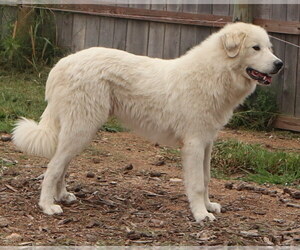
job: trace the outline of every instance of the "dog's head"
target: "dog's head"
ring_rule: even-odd
[[[272,47],[268,34],[263,28],[250,24],[238,23],[226,25],[221,32],[221,41],[227,57],[232,60],[236,60],[238,67],[242,72],[243,76],[254,81],[259,84],[264,85],[269,85],[272,80],[272,74],[278,73],[283,66],[283,62],[273,54]]]

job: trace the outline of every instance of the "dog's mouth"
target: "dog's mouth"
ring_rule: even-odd
[[[247,74],[253,79],[259,82],[260,84],[265,85],[270,85],[272,81],[272,77],[269,75],[265,73],[260,72],[252,68],[248,67],[246,70]]]

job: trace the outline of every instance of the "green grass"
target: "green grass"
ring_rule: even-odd
[[[6,72],[1,71],[0,74],[0,132],[10,132],[16,119],[23,116],[29,118],[33,119],[38,121],[40,116],[45,108],[46,104],[44,100],[44,92],[45,74],[40,74],[40,76],[36,73],[26,72],[28,73]]]
[[[243,174],[243,180],[253,181],[261,184],[266,183],[280,184],[283,185],[296,183],[300,178],[300,154],[280,151],[270,151],[259,145],[247,144],[235,141],[236,140],[230,140],[226,141],[218,141],[215,145],[212,160],[212,167],[223,175]]]
[[[122,127],[122,126],[118,120],[115,117],[111,117],[102,127],[101,129],[105,131],[114,133],[118,132],[122,132],[129,131],[126,128]]]

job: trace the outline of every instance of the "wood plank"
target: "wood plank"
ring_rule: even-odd
[[[84,49],[85,45],[85,41],[86,25],[86,15],[76,14],[74,16],[73,24],[72,43],[72,51],[78,51]]]
[[[272,4],[255,4],[253,7],[253,16],[254,18],[263,19],[270,19],[272,12]]]
[[[298,21],[290,21],[272,20],[262,19],[258,18],[254,18],[253,23],[260,26],[264,28],[269,32],[279,33],[286,34],[291,34],[300,35],[300,22]]]
[[[297,69],[298,57],[294,55],[298,55],[298,49],[295,47],[287,44],[285,48],[285,58],[284,81],[283,90],[282,109],[282,113],[290,115],[295,115],[295,103],[296,91]],[[299,14],[298,5],[287,5],[287,20],[295,21],[299,19]],[[285,40],[298,45],[299,37],[297,36],[291,35],[287,35]]]
[[[99,42],[100,24],[100,18],[96,16],[87,16],[86,19],[86,24],[85,43],[85,48],[89,48],[91,47],[98,46]]]
[[[114,5],[121,7],[128,7],[129,5],[129,0],[116,0],[116,4]]]
[[[149,22],[132,20],[128,21],[127,29],[126,50],[126,51],[134,53],[140,55],[147,55],[148,47],[148,38],[149,26]],[[148,2],[148,4],[138,5],[133,4],[129,4],[129,7],[136,8],[140,7],[141,8],[150,8],[150,4],[149,0],[144,2]]]
[[[54,12],[55,20],[56,36],[56,44],[58,47],[61,43],[61,39],[63,31],[64,26],[63,25],[63,15],[65,15],[61,12]]]
[[[163,58],[168,59],[175,58],[179,56],[180,54],[180,50],[179,52],[180,46],[180,42],[181,26],[177,24],[167,24],[165,28],[164,47],[163,54]],[[172,12],[179,13],[181,12],[181,5],[179,4],[167,4],[167,10]],[[179,2],[181,1],[176,1]]]
[[[116,18],[115,20],[114,37],[113,44],[113,48],[124,50],[126,50],[126,46],[127,30],[128,20],[126,19]],[[127,0],[117,0],[116,2],[116,6],[123,7],[128,7],[129,5],[129,1]]]
[[[200,14],[212,14],[212,4],[199,4],[197,8],[197,13]]]
[[[229,16],[230,12],[229,3],[229,1],[224,0],[224,3],[226,4],[214,4],[212,8],[212,13],[216,15],[220,15]],[[226,2],[228,3],[225,3]]]
[[[180,45],[179,54],[181,55],[185,54],[185,53],[196,45],[197,41],[197,27],[195,26],[191,26],[185,25],[181,27]],[[186,4],[182,5],[182,11],[186,13],[190,12],[191,13],[196,11],[197,12],[197,6],[190,4]],[[196,6],[196,10],[195,9]]]
[[[114,35],[113,44],[113,48],[124,50],[126,50],[126,44],[127,30],[128,20],[124,19],[116,19],[115,22]]]
[[[4,8],[0,8],[0,39],[2,37],[3,31],[3,26],[4,24],[2,18],[3,20],[3,16]]]
[[[197,27],[196,42],[198,44],[199,44],[203,41],[211,34],[212,30],[210,27],[206,27],[202,26],[203,27]],[[211,14],[212,12],[212,5],[204,5],[200,4],[202,5],[198,5],[198,10],[197,10],[199,14],[202,13]]]
[[[2,33],[2,28],[3,28],[2,24],[3,14],[4,8],[2,8],[4,7],[0,8],[0,32]],[[2,35],[2,34],[0,34],[0,39]]]
[[[198,14],[167,11],[152,10],[144,9],[130,8],[102,5],[96,5],[96,7],[92,7],[89,5],[49,5],[50,9],[54,10],[93,15],[97,15],[104,16],[134,20],[140,20],[158,22],[177,24],[182,24],[212,27],[223,27],[226,23],[231,22],[231,16],[214,15],[204,14]],[[299,21],[294,21],[294,22],[270,20],[258,18],[254,18],[254,24],[262,26],[269,32],[300,35],[300,25]],[[221,11],[221,8],[217,8],[218,12]],[[38,6],[37,8],[46,8]]]
[[[282,110],[282,94],[284,82],[284,70],[282,70],[279,74],[274,77],[273,82],[271,86],[271,88],[275,91],[277,99],[277,103],[280,113]],[[277,20],[286,20],[287,9],[287,5],[275,4],[272,7],[272,14],[271,18]],[[278,56],[283,62],[285,59],[285,43],[282,42],[271,38],[271,41],[273,45],[273,49],[276,56]],[[270,34],[280,39],[285,40],[285,35],[281,34]]]
[[[61,37],[62,38],[58,41],[61,43],[58,45],[64,48],[68,48],[71,49],[72,45],[73,24],[73,20],[74,14],[70,13],[63,13],[63,29]]]
[[[164,43],[165,29],[165,25],[164,23],[150,22],[149,27],[148,49],[147,55],[151,57],[163,58]],[[151,10],[166,10],[166,5],[164,4],[151,4]]]
[[[112,48],[113,46],[114,35],[114,31],[115,19],[110,17],[101,17],[100,26],[99,42],[98,45],[103,47]]]
[[[278,128],[282,129],[295,131],[300,132],[300,118],[298,118],[291,116],[279,115],[275,120],[274,124],[272,125],[276,128]]]
[[[217,15],[227,16],[229,17],[230,10],[229,8],[229,4],[216,4],[212,6],[212,14]],[[221,18],[215,22],[212,26],[213,28],[211,30],[212,32],[216,32],[220,29],[216,28],[221,26],[217,25],[220,23],[221,24],[223,23],[222,28],[225,24],[223,22],[232,22],[232,17],[230,17],[229,20],[225,20],[224,18]]]
[[[129,8],[116,6],[100,5],[93,6],[87,5],[47,5],[51,10],[65,11],[75,13],[81,13],[85,14],[105,16],[112,17],[129,19],[134,20],[142,20],[149,21],[170,23],[181,24],[191,24],[209,26],[220,27],[224,26],[224,23],[219,22],[220,20],[227,21],[231,22],[231,17],[227,16],[222,16],[199,14],[187,13],[172,11],[165,11],[144,9],[134,8]],[[174,4],[171,4],[167,6],[174,6]],[[37,8],[43,8],[42,6]]]
[[[300,58],[299,60],[300,56],[300,49],[298,49],[298,59],[297,72],[296,89],[296,95],[295,100],[296,98],[295,109],[295,115],[296,117],[300,117]],[[299,37],[298,45],[300,46],[300,39]]]
[[[12,27],[15,23],[17,19],[17,14],[18,8],[16,7],[4,6],[6,7],[3,7],[2,25],[1,36],[3,38],[8,36],[12,36],[13,32]]]
[[[243,2],[240,0],[236,0],[236,4],[234,5],[233,12],[232,16],[233,16],[232,20],[235,21],[239,21],[249,23],[253,23],[253,6],[250,4],[242,4],[238,2]]]

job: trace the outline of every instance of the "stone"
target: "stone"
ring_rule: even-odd
[[[5,134],[1,136],[0,139],[1,141],[6,142],[11,141],[12,140],[12,136],[8,134]]]
[[[6,227],[10,224],[9,220],[3,217],[0,217],[0,228]]]
[[[88,172],[86,176],[88,178],[94,178],[95,176],[96,175],[92,172]]]
[[[18,241],[22,239],[22,236],[19,234],[17,233],[13,233],[9,235],[4,239],[8,240],[13,241]]]

